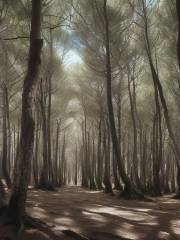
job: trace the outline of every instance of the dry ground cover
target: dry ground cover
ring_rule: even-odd
[[[52,225],[54,231],[65,230],[72,230],[85,236],[98,237],[104,240],[111,239],[111,234],[128,238],[129,239],[145,240],[166,239],[180,239],[180,205],[179,201],[173,199],[169,196],[153,199],[153,202],[126,201],[114,196],[110,196],[98,191],[91,191],[77,187],[67,187],[54,192],[46,192],[33,190],[29,191],[28,204],[28,210],[31,215],[40,219]]]

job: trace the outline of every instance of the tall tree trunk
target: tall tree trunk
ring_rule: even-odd
[[[169,112],[164,94],[163,90],[162,85],[157,72],[154,65],[151,50],[151,46],[149,38],[147,13],[146,10],[147,10],[145,6],[144,0],[142,1],[143,7],[144,20],[145,28],[145,32],[146,50],[147,54],[151,71],[152,77],[154,84],[155,87],[157,87],[159,95],[159,97],[161,101],[162,109],[163,107],[164,119],[165,119],[169,135],[171,139],[173,145],[173,149],[175,154],[176,159],[177,169],[180,169],[180,150],[174,133],[173,130],[170,117],[169,116]],[[177,197],[180,198],[180,184],[179,177],[180,173],[178,173],[177,176],[177,182],[178,186]],[[179,12],[179,3],[177,3],[178,9],[178,14]]]
[[[0,215],[4,213],[4,209],[5,211],[7,206],[6,205],[5,192],[4,185],[2,181],[2,179],[0,179]]]
[[[111,181],[110,176],[110,132],[108,120],[106,124],[105,119],[104,121],[104,136],[103,140],[104,150],[105,164],[104,179],[105,191],[107,193],[113,193]]]
[[[177,54],[179,67],[180,70],[180,1],[178,0],[176,0],[176,5],[177,13],[178,27],[178,31],[177,46]]]
[[[48,158],[49,174],[49,180],[53,185],[54,180],[52,164],[52,160],[51,145],[51,99],[52,95],[51,97],[52,92],[51,94],[52,88],[51,77],[49,77],[48,80],[48,92],[49,96],[48,101],[49,99],[48,103],[48,107],[47,122],[47,148]]]
[[[6,111],[7,127],[7,144],[8,148],[7,155],[7,163],[9,175],[9,185],[11,185],[11,180],[10,176],[11,170],[11,129],[10,118],[9,103],[9,95],[7,86],[5,86],[5,97],[6,107]]]
[[[121,127],[122,123],[122,110],[121,93],[121,82],[120,80],[119,87],[119,92],[117,104],[117,110],[118,126],[118,133],[119,149],[121,155],[122,153],[121,147],[122,141],[122,131]],[[114,182],[114,188],[118,190],[122,190],[124,188],[121,185],[118,173],[117,162],[117,160],[115,156],[114,151],[113,152],[113,166]]]
[[[164,191],[165,194],[170,194],[170,190],[169,181],[171,166],[172,168],[173,164],[170,165],[170,159],[171,153],[168,152],[167,154],[166,161],[166,167],[165,171],[166,170],[165,174],[165,178]]]
[[[127,198],[142,198],[143,194],[137,189],[127,176],[125,170],[122,160],[122,157],[119,150],[119,146],[118,141],[115,124],[114,113],[113,105],[112,100],[112,85],[111,87],[112,81],[111,64],[110,49],[109,28],[109,24],[107,12],[107,0],[104,0],[104,13],[105,27],[106,43],[105,41],[106,47],[106,72],[107,88],[106,86],[107,94],[107,100],[109,116],[109,120],[110,124],[111,134],[114,150],[116,156],[118,167],[119,173],[123,182],[125,186],[124,191],[122,195],[123,196]]]
[[[92,159],[91,174],[91,189],[96,189],[95,176],[96,164],[96,160],[95,145],[95,137],[93,132],[92,139]]]
[[[61,146],[59,143],[58,152],[58,186],[61,187],[63,183],[62,174],[62,165],[61,150]],[[60,135],[59,137],[59,142],[60,140]]]
[[[67,179],[67,175],[66,160],[66,139],[64,134],[63,146],[62,149],[62,157],[61,155],[62,163],[62,184],[65,185],[66,185]]]
[[[52,159],[51,142],[51,117],[52,93],[52,85],[53,67],[53,33],[51,27],[50,29],[50,59],[49,68],[48,85],[48,106],[47,123],[47,138],[48,142],[47,143],[48,156],[49,174],[50,181],[53,185],[54,181],[54,177],[52,163]]]
[[[102,163],[102,158],[101,147],[102,143],[101,145],[102,137],[102,121],[100,118],[99,122],[98,137],[97,155],[97,186],[99,190],[102,190],[102,166],[103,168]]]
[[[159,139],[160,137],[163,138],[160,135],[159,126],[159,112],[156,112],[154,116],[153,123],[153,138],[152,147],[153,153],[152,151],[153,165],[153,195],[156,196],[160,196],[161,194],[160,174],[160,167],[162,163],[161,159],[160,158],[160,147],[162,147],[159,143]]]
[[[86,187],[85,188],[89,186],[88,177],[87,167],[88,163],[87,154],[87,137],[86,120],[86,116],[84,113],[84,122],[82,122],[82,137],[83,141],[82,152],[82,187]]]
[[[40,128],[39,119],[39,115],[37,112],[36,117],[36,123],[35,138],[35,148],[34,152],[33,165],[33,173],[35,186],[39,185],[38,184],[39,175],[38,168],[38,161],[39,145],[39,133],[40,131],[39,126]]]
[[[15,148],[15,152],[14,165],[13,180],[14,183],[18,182],[17,181],[18,175],[18,166],[19,160],[18,155],[19,157],[20,143],[20,120],[18,119],[17,135],[17,138]]]
[[[74,166],[75,170],[74,183],[76,186],[78,182],[78,151],[77,146],[76,144],[75,155],[75,168]]]
[[[55,151],[55,177],[54,175],[55,179],[55,183],[57,187],[58,185],[58,156],[59,150],[58,152],[59,148],[59,141],[60,127],[61,121],[58,121],[57,123],[56,136]]]
[[[9,165],[10,163],[8,157],[8,144],[7,127],[7,110],[6,93],[6,87],[4,83],[3,85],[3,92],[2,96],[3,108],[3,141],[2,158],[2,163],[3,177],[4,177],[6,182],[8,186],[9,188],[11,184],[10,176],[9,167]]]
[[[143,189],[143,188],[138,175],[138,165],[137,148],[137,136],[138,138],[137,129],[137,122],[135,108],[135,102],[134,104],[131,90],[130,74],[130,70],[128,66],[128,90],[130,102],[131,113],[133,129],[133,169],[132,169],[136,185]],[[135,101],[135,97],[134,95],[134,99]],[[135,93],[135,88],[134,91]],[[133,77],[134,79],[134,76]]]
[[[43,144],[42,148],[43,154],[43,158],[42,169],[41,169],[39,185],[38,186],[39,188],[48,189],[50,185],[49,180],[49,172],[48,155],[48,149],[47,145],[48,141],[47,136],[47,123],[46,119],[45,102],[43,88],[42,82],[41,80],[40,87],[40,101],[39,99],[40,104],[40,108],[42,119],[42,144]]]
[[[144,135],[141,129],[140,137],[141,153],[141,174],[140,176],[142,184],[143,182],[143,187],[145,191],[146,189],[146,169],[147,153],[147,136],[146,132],[145,130]]]
[[[28,64],[27,74],[24,80],[23,90],[22,97],[22,104],[21,127],[21,138],[20,138],[18,171],[18,177],[13,187],[12,193],[9,205],[9,213],[11,217],[12,217],[16,224],[20,224],[25,213],[25,208],[27,195],[27,191],[29,182],[30,175],[31,163],[33,153],[34,137],[34,127],[35,125],[33,117],[33,110],[34,100],[36,96],[37,89],[39,82],[40,78],[41,56],[41,52],[43,44],[43,41],[40,36],[41,22],[41,16],[42,0],[32,0],[32,8],[31,25],[30,44]]]

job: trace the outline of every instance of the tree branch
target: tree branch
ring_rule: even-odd
[[[0,40],[8,41],[22,39],[29,39],[29,37],[27,36],[15,36],[17,37],[5,38],[0,38]]]

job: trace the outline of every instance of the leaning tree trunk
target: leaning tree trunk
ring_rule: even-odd
[[[111,60],[110,53],[110,49],[109,28],[109,24],[107,12],[107,0],[104,0],[104,14],[105,28],[105,32],[106,40],[105,38],[106,50],[106,72],[107,88],[106,86],[107,94],[107,102],[109,115],[109,119],[111,134],[113,146],[117,161],[119,173],[125,186],[122,196],[126,198],[143,198],[143,194],[138,190],[130,180],[126,174],[124,166],[122,161],[122,157],[119,150],[119,145],[116,130],[115,122],[113,105],[112,100],[112,85],[111,87],[112,81]]]
[[[37,89],[39,82],[40,77],[41,59],[41,52],[43,44],[43,41],[40,36],[41,20],[41,10],[42,0],[32,0],[32,8],[31,25],[30,44],[29,53],[27,74],[24,80],[23,90],[22,97],[22,104],[21,127],[21,134],[19,150],[18,160],[18,176],[14,184],[10,201],[9,206],[8,212],[15,222],[17,224],[22,222],[23,217],[25,214],[25,209],[27,194],[28,185],[30,176],[31,162],[33,153],[34,137],[34,131],[35,123],[33,117],[33,111],[34,99],[36,96]]]
[[[145,34],[146,50],[150,68],[151,70],[152,77],[154,84],[155,87],[157,87],[164,115],[164,118],[167,126],[168,132],[172,142],[173,148],[175,154],[177,167],[178,171],[177,178],[178,189],[177,193],[177,197],[180,198],[180,155],[180,151],[178,143],[177,143],[175,135],[172,127],[171,120],[169,114],[169,112],[164,94],[162,85],[155,67],[153,61],[151,49],[151,47],[149,35],[148,22],[146,9],[144,1],[143,2],[143,9],[145,29]],[[180,16],[180,3],[177,3],[177,7],[178,17]],[[178,40],[179,42],[179,37]]]

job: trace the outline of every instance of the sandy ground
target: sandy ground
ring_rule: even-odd
[[[54,230],[60,230],[69,229],[86,236],[90,235],[92,236],[104,233],[110,233],[119,236],[125,237],[129,239],[145,240],[168,239],[180,239],[180,201],[171,199],[171,196],[156,199],[152,202],[127,201],[120,199],[116,196],[110,196],[102,192],[96,191],[91,191],[77,187],[67,187],[54,192],[49,192],[30,190],[28,196],[28,211],[33,217],[37,217],[50,224],[53,225]],[[104,237],[103,240],[108,239]]]

